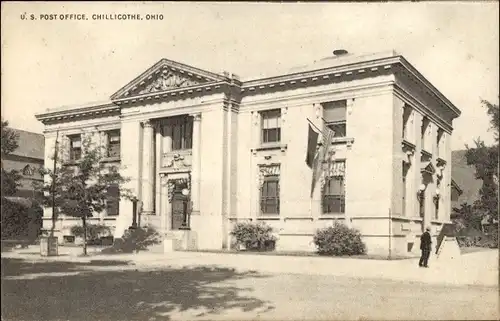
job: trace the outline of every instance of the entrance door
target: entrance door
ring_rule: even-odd
[[[171,224],[173,230],[185,229],[189,228],[188,211],[189,197],[182,195],[182,189],[186,188],[188,184],[177,184],[172,198],[172,220]]]

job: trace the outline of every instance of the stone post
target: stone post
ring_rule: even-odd
[[[200,187],[201,155],[201,113],[191,114],[193,118],[193,133],[192,152],[191,187],[192,215],[200,214]]]
[[[143,209],[142,214],[149,215],[154,214],[154,162],[153,143],[154,137],[153,135],[154,131],[152,123],[149,120],[143,123],[144,130],[143,133],[144,144],[143,145],[143,170],[142,191],[142,195]]]

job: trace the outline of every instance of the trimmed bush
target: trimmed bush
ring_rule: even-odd
[[[314,236],[313,240],[318,250],[318,253],[322,255],[341,256],[346,255],[350,256],[364,254],[366,253],[366,246],[362,241],[360,232],[358,230],[348,227],[344,224],[337,222],[335,222],[333,226],[317,230]]]
[[[141,227],[133,228],[126,230],[121,239],[115,239],[114,243],[112,247],[105,250],[103,253],[127,253],[138,252],[142,250],[146,250],[149,246],[161,243],[161,235],[157,232],[155,228],[149,225]]]
[[[99,224],[87,224],[87,243],[91,243],[91,244],[95,243],[95,241],[100,239],[101,237],[108,236],[112,233],[109,227],[105,225]],[[82,225],[73,225],[70,230],[71,234],[77,237],[83,237],[84,233],[84,229]]]
[[[264,223],[254,223],[243,222],[239,223],[236,223],[232,229],[231,234],[235,239],[235,244],[238,248],[241,245],[245,247],[247,250],[260,251],[274,250],[277,238],[273,234],[273,227],[269,226]]]

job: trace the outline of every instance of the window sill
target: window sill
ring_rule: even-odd
[[[354,142],[354,138],[350,137],[336,137],[338,138],[333,138],[331,144],[347,144],[347,146],[351,146]]]
[[[346,218],[345,213],[330,213],[326,214],[320,214],[322,215],[317,218],[320,220],[337,219],[343,218],[344,219]]]
[[[275,143],[269,143],[267,144],[263,144],[260,146],[256,148],[252,148],[251,150],[254,155],[259,151],[271,150],[275,150],[279,149],[282,151],[280,152],[285,152],[287,149],[287,144]]]
[[[176,155],[191,155],[192,153],[192,149],[190,148],[191,149],[187,149],[173,150],[163,153],[163,155],[173,156]]]
[[[291,220],[311,220],[312,222],[313,218],[314,217],[308,216],[297,216],[295,217],[284,217],[284,221]]]
[[[67,161],[62,164],[65,166],[73,166],[77,165],[81,163],[81,160],[69,160],[71,161]]]
[[[256,220],[279,220],[281,219],[279,215],[280,214],[261,214],[261,216],[257,217]]]
[[[102,164],[103,163],[116,162],[120,162],[120,157],[105,157],[101,159]]]
[[[112,216],[104,217],[103,220],[115,220],[117,219],[119,215],[114,215],[116,216]]]

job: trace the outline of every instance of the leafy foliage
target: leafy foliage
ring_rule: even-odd
[[[44,192],[41,196],[41,202],[48,207],[52,207],[52,197],[54,197],[55,213],[60,212],[73,217],[78,217],[82,219],[82,225],[85,229],[87,218],[92,217],[94,213],[99,213],[105,210],[108,198],[107,190],[110,185],[120,185],[120,197],[131,198],[130,191],[121,187],[128,179],[122,177],[117,168],[107,166],[101,161],[104,157],[105,153],[104,149],[93,145],[89,137],[85,137],[82,142],[83,152],[81,159],[75,162],[70,163],[66,161],[69,158],[64,154],[66,149],[55,146],[55,154],[57,154],[57,165],[55,172],[48,168],[42,169],[42,174],[48,179],[38,187]],[[84,240],[84,254],[86,254],[86,240]],[[57,217],[53,217],[54,222]]]
[[[366,253],[366,246],[362,241],[360,232],[356,229],[350,228],[343,224],[336,221],[333,226],[332,226],[317,230],[313,238],[313,240],[318,250],[318,253],[322,255],[332,255],[336,256],[349,255],[357,255]]]
[[[273,250],[275,246],[277,239],[273,234],[273,228],[264,223],[257,223],[239,222],[241,223],[236,223],[231,232],[231,235],[234,236],[236,243],[235,245],[243,245],[248,250]]]
[[[103,250],[103,253],[129,253],[142,251],[147,249],[149,246],[161,243],[161,236],[156,230],[153,226],[147,225],[142,227],[132,228],[126,230],[121,239],[116,239],[112,247],[107,249]]]
[[[13,130],[8,127],[8,121],[1,120],[1,155],[2,159],[6,156],[10,154],[14,151],[19,147],[18,143],[19,135]],[[14,170],[6,171],[3,166],[3,161],[2,161],[1,168],[1,196],[10,196],[15,195],[19,186],[19,180],[21,176],[18,171]]]
[[[458,230],[460,230],[471,227],[483,231],[482,221],[487,221],[489,225],[495,227],[488,234],[487,240],[473,240],[469,239],[462,242],[463,245],[471,244],[480,245],[491,247],[491,244],[498,246],[498,227],[495,221],[498,217],[499,197],[498,199],[499,157],[499,133],[500,129],[499,116],[499,106],[482,99],[482,104],[487,108],[487,114],[491,117],[490,124],[496,143],[492,146],[488,146],[480,139],[475,140],[475,148],[470,148],[466,145],[467,151],[465,156],[468,164],[474,166],[476,178],[482,180],[483,184],[479,191],[479,199],[472,204],[462,204],[460,208],[454,208],[454,222]]]
[[[86,226],[87,230],[87,239],[93,240],[98,239],[98,238],[103,236],[107,236],[111,234],[111,231],[109,227],[105,225],[99,224],[89,224]],[[71,234],[77,237],[83,237],[84,235],[84,229],[82,225],[75,225],[71,227]]]
[[[11,153],[17,149],[19,147],[18,142],[19,136],[16,132],[9,128],[8,127],[9,124],[8,121],[1,120],[1,152],[2,156],[7,155]]]
[[[26,239],[35,240],[39,233],[39,228],[41,221],[43,211],[37,204],[33,204],[29,207],[9,200],[5,198],[2,198],[1,203],[1,233],[2,239]]]

